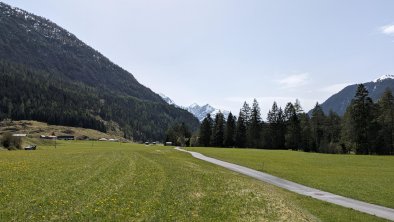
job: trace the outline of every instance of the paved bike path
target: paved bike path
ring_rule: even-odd
[[[198,159],[202,160],[221,166],[230,170],[243,174],[268,183],[285,189],[302,195],[308,196],[313,198],[349,208],[372,215],[386,219],[394,221],[394,209],[389,208],[349,198],[312,188],[296,183],[265,173],[242,166],[205,156],[197,152],[187,151],[177,147],[174,149],[181,151],[189,153],[194,157]]]

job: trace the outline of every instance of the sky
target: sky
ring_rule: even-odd
[[[80,39],[134,75],[139,82],[158,93],[162,93],[173,99],[178,105],[187,106],[193,103],[203,105],[208,103],[217,108],[231,111],[237,114],[244,101],[251,103],[254,97],[259,102],[263,115],[268,112],[274,100],[283,108],[287,102],[294,102],[298,97],[305,111],[309,111],[317,102],[321,103],[348,84],[369,82],[385,74],[394,74],[394,0],[349,0],[345,1],[337,0],[270,0],[139,0],[70,0],[64,1],[42,0],[2,0],[6,3],[49,19],[74,34]]]

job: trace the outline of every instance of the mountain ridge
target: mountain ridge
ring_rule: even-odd
[[[187,107],[180,106],[175,103],[172,99],[165,95],[161,93],[159,95],[161,96],[163,100],[169,104],[183,109],[186,110],[192,114],[201,122],[204,120],[207,115],[207,114],[211,114],[212,119],[215,115],[220,112],[224,114],[224,116],[226,120],[230,112],[226,110],[218,109],[208,104],[202,106],[198,105],[200,104],[194,103]]]
[[[345,113],[347,108],[350,104],[355,95],[357,88],[358,84],[353,84],[347,86],[338,92],[334,94],[321,104],[321,106],[326,115],[332,110],[338,114],[338,115],[343,116]],[[380,98],[386,90],[386,89],[390,89],[394,94],[394,75],[384,75],[379,78],[369,82],[363,83],[366,88],[369,92],[369,95],[375,103]],[[311,114],[312,110],[307,113]]]
[[[7,118],[18,120],[34,120],[48,122],[53,124],[74,126],[90,128],[106,131],[112,121],[117,122],[121,127],[125,137],[137,140],[164,140],[166,129],[177,122],[185,122],[191,130],[196,130],[198,126],[198,120],[186,111],[169,105],[157,94],[147,87],[140,84],[132,74],[112,62],[96,50],[84,43],[71,33],[47,19],[0,2],[0,94],[2,98],[0,102],[0,120]]]

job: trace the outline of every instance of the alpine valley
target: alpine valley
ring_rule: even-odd
[[[120,129],[126,138],[137,140],[163,140],[167,129],[175,123],[185,123],[191,131],[197,129],[199,122],[195,117],[184,109],[169,105],[157,94],[148,88],[142,85],[128,72],[112,62],[101,54],[81,41],[75,36],[52,22],[46,19],[0,2],[0,120],[6,119],[19,120],[35,120],[45,122],[50,124],[72,126],[95,129],[105,132],[116,128]]]

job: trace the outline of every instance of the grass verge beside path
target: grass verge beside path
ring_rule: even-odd
[[[261,171],[298,183],[325,191],[379,205],[394,208],[394,156],[372,156],[350,155],[337,155],[310,153],[291,151],[260,150],[254,149],[234,149],[212,148],[190,148],[189,150],[199,152],[205,155],[255,169]]]
[[[1,152],[0,157],[0,221],[84,221],[88,220],[135,221],[302,221],[383,221],[378,218],[291,193],[261,182],[195,159],[189,155],[166,147],[149,147],[141,145],[99,142],[94,143],[88,142],[60,142],[57,149],[42,146],[36,151],[23,151]]]

